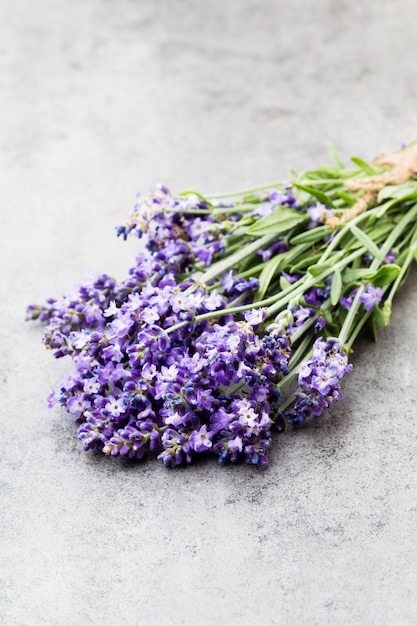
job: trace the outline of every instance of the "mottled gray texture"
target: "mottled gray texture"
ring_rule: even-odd
[[[0,198],[3,229],[0,253],[2,475],[1,479],[0,624],[25,626],[138,624],[184,626],[413,625],[417,623],[416,574],[416,466],[415,372],[417,343],[417,275],[414,271],[396,304],[392,322],[376,346],[363,339],[354,358],[355,368],[344,386],[346,400],[313,426],[276,440],[267,472],[243,466],[219,468],[214,461],[171,472],[153,461],[131,466],[81,452],[71,420],[58,408],[49,412],[44,397],[70,364],[54,361],[40,344],[41,327],[23,324],[25,305],[68,290],[91,268],[124,277],[138,243],[116,241],[113,228],[130,210],[136,192],[164,180],[175,192],[188,187],[214,192],[266,182],[286,176],[290,166],[301,169],[326,160],[326,140],[334,140],[344,157],[353,153],[367,158],[417,136],[416,5],[413,0],[350,2],[343,0],[249,1],[65,0],[0,1]]]

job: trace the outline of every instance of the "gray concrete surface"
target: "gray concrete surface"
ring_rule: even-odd
[[[263,473],[244,466],[220,468],[214,461],[172,472],[152,461],[133,466],[82,453],[72,423],[60,409],[47,410],[44,397],[69,364],[54,361],[41,345],[41,327],[22,323],[26,304],[68,291],[91,268],[123,277],[138,244],[116,240],[113,229],[129,211],[136,193],[162,181],[176,191],[191,187],[212,193],[286,177],[290,166],[300,169],[326,161],[326,141],[333,140],[343,156],[355,153],[367,158],[417,137],[416,5],[412,0],[349,2],[342,0],[248,1],[194,0],[0,0],[0,195],[2,234],[0,250],[1,386],[0,625],[161,625],[184,626],[413,625],[417,623],[416,572],[416,428],[417,275],[415,271],[397,301],[392,322],[376,346],[365,339],[357,348],[354,371],[345,383],[345,401],[314,426],[275,440],[269,469]]]

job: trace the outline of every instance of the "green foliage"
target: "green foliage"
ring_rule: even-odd
[[[330,297],[331,305],[336,306],[337,305],[342,292],[343,284],[341,271],[338,268],[333,274],[332,279]]]
[[[255,222],[245,231],[248,236],[261,237],[267,234],[271,234],[275,233],[277,236],[285,234],[296,226],[304,222],[308,219],[308,215],[303,214],[289,208],[279,207],[274,213],[270,214]]]
[[[292,245],[302,244],[307,243],[315,243],[321,240],[327,236],[331,233],[331,229],[326,226],[318,226],[304,232],[298,234],[291,238],[290,243]]]
[[[358,157],[351,157],[351,161],[361,169],[366,176],[372,176],[376,175],[381,171],[380,168],[376,168],[362,159]]]
[[[363,279],[377,287],[384,287],[394,282],[401,270],[399,266],[395,264],[388,264],[379,268],[375,273],[366,275],[363,276]]]
[[[332,199],[324,192],[320,190],[313,187],[301,184],[297,182],[293,184],[299,189],[303,191],[309,195],[315,198],[328,207],[335,208]]]
[[[272,319],[278,314],[283,324],[293,323],[291,319],[298,306],[314,307],[315,314],[296,329],[292,336],[295,346],[303,334],[314,337],[314,321],[319,315],[324,317],[326,324],[322,332],[324,337],[335,336],[350,346],[363,326],[369,325],[376,340],[377,328],[387,326],[390,318],[392,298],[407,277],[412,260],[417,258],[417,180],[409,180],[405,184],[384,186],[365,212],[332,228],[324,224],[307,229],[310,220],[307,210],[316,201],[334,209],[337,215],[341,215],[356,203],[362,192],[352,192],[344,183],[346,179],[376,176],[387,170],[383,167],[375,166],[358,157],[351,158],[356,169],[346,169],[332,145],[330,149],[335,165],[317,168],[298,175],[292,185],[297,201],[297,209],[284,205],[277,207],[273,213],[256,220],[253,216],[257,206],[268,198],[268,188],[254,188],[235,198],[234,202],[241,219],[237,221],[223,219],[226,236],[232,233],[229,239],[229,266],[244,277],[259,276],[259,286],[252,306],[266,306],[267,319]],[[363,292],[367,283],[383,289],[382,301],[368,312],[357,295],[348,311],[339,302],[343,293],[347,298],[357,286]],[[278,239],[288,245],[287,251],[273,255],[266,263],[259,263],[257,251],[273,244]],[[319,292],[328,294],[321,303],[312,304],[307,296],[313,288],[319,288]],[[384,258],[393,250],[396,255],[396,262],[388,265]],[[225,272],[228,268],[226,258],[219,267]],[[297,276],[297,281],[289,282],[288,275]],[[209,278],[214,275],[212,270],[208,270]],[[284,190],[284,186],[277,185],[277,189]]]
[[[322,274],[331,270],[332,266],[329,264],[316,264],[311,266],[309,266],[307,271],[312,277],[316,277]]]
[[[271,282],[278,271],[285,263],[286,259],[286,254],[280,254],[272,258],[266,262],[262,271],[259,277],[259,286],[256,298],[257,301],[262,299],[266,293]]]
[[[349,207],[353,206],[356,202],[356,199],[349,194],[345,192],[338,190],[336,193],[337,196],[345,202],[348,206]]]
[[[390,320],[391,310],[391,305],[388,301],[383,304],[382,310],[378,305],[374,306],[373,311],[373,317],[378,326],[385,327],[389,324]]]
[[[395,199],[400,201],[407,200],[413,198],[417,198],[417,181],[410,180],[400,185],[388,185],[384,187],[379,191],[378,196],[378,202],[380,203],[388,199]]]
[[[337,150],[333,143],[329,142],[328,145],[328,149],[331,157],[335,163],[339,168],[343,170],[344,168],[343,162],[342,162]]]
[[[381,255],[381,251],[376,245],[372,239],[363,231],[355,225],[351,223],[350,230],[356,238],[367,250],[373,257],[377,259],[382,261],[383,257]]]

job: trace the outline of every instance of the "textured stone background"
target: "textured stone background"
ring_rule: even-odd
[[[40,344],[41,327],[22,323],[26,304],[68,291],[91,268],[124,277],[138,243],[116,241],[113,228],[130,211],[136,193],[162,180],[175,191],[191,187],[211,193],[285,178],[291,166],[300,169],[326,162],[326,141],[333,140],[344,157],[356,153],[367,159],[417,136],[416,5],[413,0],[350,2],[343,0],[247,1],[199,0],[1,0],[0,5],[0,192],[2,239],[0,248],[1,390],[0,623],[6,625],[163,625],[183,626],[414,625],[417,621],[415,364],[417,347],[417,275],[415,271],[396,302],[392,323],[376,346],[364,338],[354,358],[355,368],[345,385],[345,401],[312,427],[276,440],[267,472],[243,466],[219,468],[214,461],[173,472],[152,461],[130,466],[81,452],[72,423],[60,409],[46,410],[45,396],[69,364],[51,359]]]

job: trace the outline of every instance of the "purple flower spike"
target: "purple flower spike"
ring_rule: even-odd
[[[296,399],[291,407],[283,416],[284,420],[296,427],[300,427],[309,416],[320,416],[323,410],[342,398],[339,379],[351,371],[352,367],[349,363],[346,355],[337,339],[331,339],[324,341],[320,338],[315,341],[312,358],[300,365],[298,372],[298,381],[301,391],[295,394]]]

